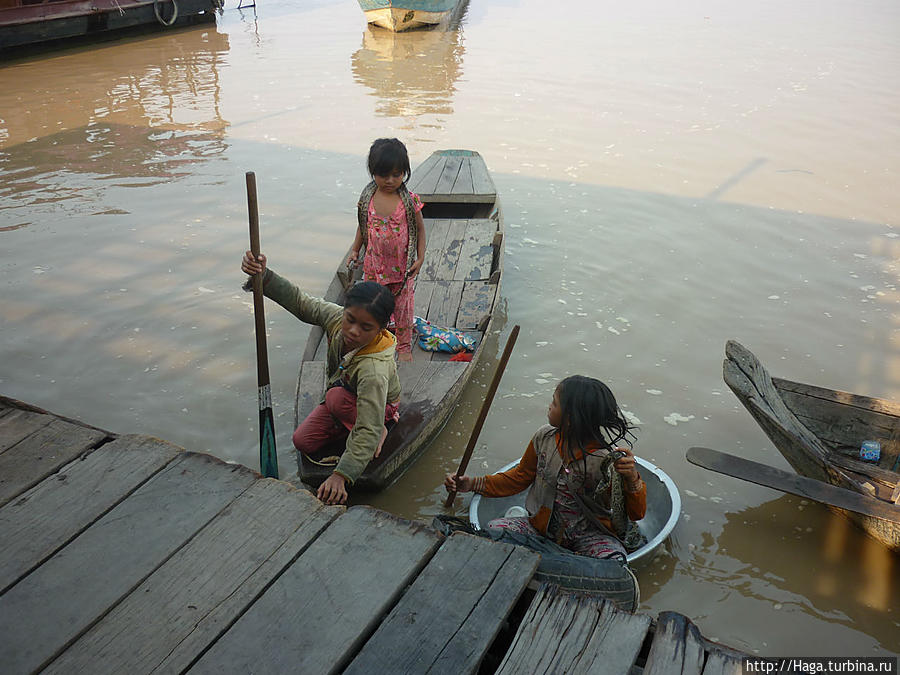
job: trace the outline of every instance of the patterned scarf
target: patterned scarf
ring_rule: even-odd
[[[404,182],[397,191],[405,210],[409,233],[409,242],[407,252],[407,269],[417,260],[417,238],[416,213],[412,199]],[[358,219],[358,225],[362,236],[363,246],[367,245],[368,206],[377,189],[375,182],[371,181],[362,191],[357,205]]]

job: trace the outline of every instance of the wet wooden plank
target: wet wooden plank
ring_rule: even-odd
[[[409,183],[408,189],[420,195],[427,195],[434,194],[436,186],[442,174],[444,165],[446,161],[446,156],[440,155],[433,153],[421,166],[416,168]]]
[[[324,392],[326,363],[323,359],[319,361],[307,361],[303,362],[299,380],[296,401],[295,420],[297,424],[303,421],[315,407],[321,403]]]
[[[232,672],[287,673],[337,673],[357,652],[362,642],[382,620],[421,567],[429,560],[440,543],[440,536],[428,527],[367,507],[353,507],[331,524],[189,671],[193,674]]]
[[[123,436],[91,453],[84,459],[75,461],[61,468],[57,474],[46,479],[18,498],[0,508],[0,540],[5,543],[0,549],[0,593],[41,563],[165,466],[182,451],[176,446],[148,436]]]
[[[482,323],[490,317],[496,297],[498,286],[485,281],[465,281],[462,291],[459,310],[455,325],[457,329],[468,331],[483,329]]]
[[[743,675],[742,658],[738,656],[724,652],[720,650],[711,650],[707,656],[706,662],[703,668],[702,675]]]
[[[494,252],[493,239],[497,231],[497,225],[495,221],[489,220],[474,219],[468,221],[458,263],[454,275],[454,280],[487,280],[490,276]]]
[[[455,155],[447,156],[441,174],[434,189],[434,195],[454,194],[454,186],[455,186],[462,162],[462,157]]]
[[[31,488],[69,462],[94,448],[109,437],[105,432],[95,429],[75,424],[53,417],[48,424],[42,426],[0,455],[0,506]]]
[[[540,555],[521,547],[516,547],[465,534],[457,534],[448,538],[389,615],[344,672],[348,675],[363,675],[377,672],[394,674],[436,672],[461,674],[475,672],[498,631],[533,575]]]
[[[467,224],[468,220],[452,220],[449,224],[443,247],[435,255],[435,261],[430,278],[436,281],[449,281],[454,279],[464,241]]]
[[[693,674],[700,675],[703,666],[705,655],[701,635],[696,626],[684,616],[675,612],[662,612],[659,616],[654,636],[644,669],[644,675],[668,675],[672,673]]]
[[[5,407],[3,411],[3,416],[0,420],[0,454],[47,425],[53,420],[53,416],[15,408]]]
[[[456,321],[460,306],[464,282],[460,281],[440,281],[435,283],[427,316],[425,318],[433,324],[439,327],[452,327],[456,325]]]
[[[426,223],[432,222],[431,229],[426,234],[426,252],[424,261],[418,278],[423,280],[432,281],[439,278],[439,269],[442,261],[448,233],[451,221],[448,219],[441,219],[435,220],[427,219]]]
[[[41,667],[54,658],[167,559],[223,508],[258,478],[258,474],[238,465],[229,465],[208,455],[184,453],[34,571],[0,597],[0,659],[6,674],[30,672]]]
[[[642,614],[633,614],[617,609],[613,603],[598,597],[560,591],[555,587],[543,584],[539,589],[518,629],[511,645],[497,671],[498,675],[513,675],[524,672],[536,674],[559,672],[559,664],[566,664],[566,672],[577,673],[599,672],[610,673],[628,673],[636,660],[651,622],[650,617]]]
[[[428,359],[423,357],[428,355],[420,350],[416,350],[413,362],[401,362],[397,364],[399,378],[401,383],[401,412],[409,400],[411,395],[417,388],[425,375],[428,363]]]
[[[326,507],[309,493],[271,479],[260,479],[236,499],[97,624],[68,649],[44,672],[61,674],[90,672],[94,675],[123,673],[180,672],[215,641],[252,603],[255,598],[336,518],[345,511],[342,507]]]

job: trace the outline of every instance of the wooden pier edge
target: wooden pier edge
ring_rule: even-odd
[[[611,602],[546,585],[528,590],[540,557],[530,550],[460,533],[445,537],[427,525],[366,506],[325,506],[310,493],[242,466],[144,435],[112,433],[0,395],[0,591],[0,659],[5,673],[307,672],[366,673],[389,664],[389,672],[519,673],[566,672],[689,673],[716,675],[740,672],[742,653],[706,640],[690,620],[672,611],[655,618],[618,610]]]

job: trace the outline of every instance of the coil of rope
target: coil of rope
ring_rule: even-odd
[[[163,19],[160,8],[161,4],[162,4],[160,0],[154,0],[154,13],[159,23],[164,26],[169,27],[173,25],[177,19],[178,15],[178,8],[176,0],[171,0],[173,8],[172,15],[168,20]]]

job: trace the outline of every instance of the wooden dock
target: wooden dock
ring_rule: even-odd
[[[740,654],[705,640],[693,624],[679,614],[663,613],[656,622],[646,615],[625,613],[606,602],[543,587],[536,593],[527,589],[539,559],[533,552],[461,533],[445,538],[428,526],[367,507],[328,507],[303,490],[204,454],[188,452],[159,439],[137,435],[116,435],[0,396],[0,661],[4,673],[238,673],[490,673],[555,672],[740,673]]]

